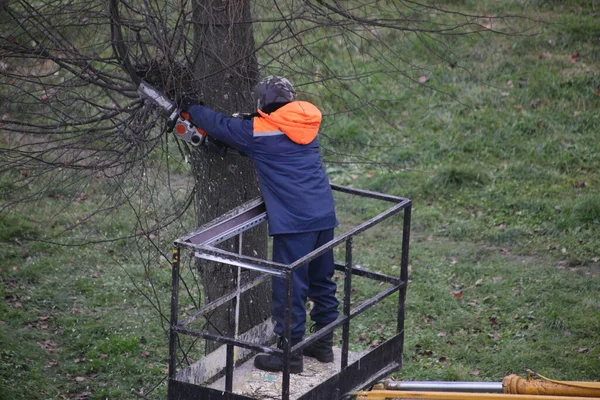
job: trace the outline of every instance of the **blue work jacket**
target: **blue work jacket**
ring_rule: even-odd
[[[240,119],[227,116],[200,105],[191,106],[188,110],[192,123],[204,131],[208,136],[221,141],[238,150],[254,160],[260,188],[266,207],[270,235],[310,232],[333,228],[338,225],[335,213],[333,196],[328,178],[322,164],[317,135],[321,120],[321,112],[311,103],[300,101],[294,101],[269,114],[258,111],[259,115],[249,120]]]

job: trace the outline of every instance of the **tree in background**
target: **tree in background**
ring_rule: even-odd
[[[192,225],[201,224],[258,195],[253,165],[247,158],[230,151],[224,158],[200,148],[190,148],[167,132],[156,108],[137,94],[136,80],[143,79],[175,99],[191,89],[209,106],[224,113],[253,111],[252,89],[261,75],[274,74],[289,77],[304,97],[321,106],[327,119],[322,131],[325,157],[340,163],[369,162],[353,147],[345,148],[344,142],[327,135],[328,126],[345,122],[349,114],[364,116],[361,131],[368,132],[370,123],[383,120],[396,130],[394,91],[428,85],[427,74],[435,65],[419,65],[406,53],[400,53],[388,44],[397,40],[429,49],[435,62],[450,68],[462,68],[460,60],[452,54],[452,42],[461,35],[497,33],[512,34],[511,15],[465,14],[452,1],[330,1],[260,0],[136,1],[52,0],[43,2],[15,0],[4,3],[0,18],[2,29],[0,40],[1,118],[0,189],[5,198],[0,213],[6,213],[50,195],[65,200],[63,208],[48,216],[49,221],[78,203],[96,178],[111,183],[112,192],[105,194],[104,206],[90,212],[90,218],[109,218],[114,209],[129,206],[138,219],[130,237],[137,245],[145,269],[156,260],[146,254],[155,253],[168,259],[165,247],[172,237],[159,241],[158,234],[168,228],[184,234]],[[236,285],[235,273],[208,265],[204,283],[206,299],[213,299]],[[268,314],[269,290],[258,291],[247,325],[252,326]],[[244,244],[245,254],[266,255],[266,232],[258,230]],[[172,171],[183,159],[192,163],[193,185],[187,185],[173,179]],[[397,83],[386,99],[370,98],[370,86],[379,84],[382,75]],[[86,238],[72,239],[66,231],[63,236],[42,238],[51,242],[76,245],[88,243]],[[181,219],[191,204],[195,204],[196,223]],[[227,330],[228,314],[222,314],[216,329]],[[167,187],[170,198],[159,198]],[[365,138],[359,145],[369,145],[371,141]],[[108,236],[107,241],[122,239]]]

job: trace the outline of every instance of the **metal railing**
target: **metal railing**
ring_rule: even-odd
[[[406,288],[407,281],[411,211],[411,200],[404,198],[331,184],[333,190],[351,195],[394,203],[388,209],[340,235],[291,264],[286,265],[217,248],[217,244],[236,236],[241,240],[242,233],[266,221],[266,210],[263,201],[256,198],[175,241],[173,252],[169,376],[169,399],[186,399],[190,396],[202,396],[212,399],[252,399],[245,396],[233,393],[234,348],[239,347],[250,351],[277,354],[283,357],[282,400],[290,399],[290,355],[317,341],[338,327],[342,326],[341,372],[303,395],[299,399],[330,399],[333,392],[337,399],[346,392],[373,382],[401,367],[403,341]],[[239,302],[241,294],[257,285],[270,276],[276,276],[286,279],[286,310],[291,309],[292,275],[296,269],[341,244],[345,244],[345,263],[335,263],[336,269],[344,273],[344,289],[341,317],[291,347],[291,313],[286,313],[284,320],[284,341],[281,349],[251,342],[243,338],[217,334],[203,329],[191,329],[191,324],[229,301]],[[260,272],[259,276],[235,291],[210,302],[190,316],[179,321],[179,297],[180,263],[182,249],[191,250],[197,258]],[[400,273],[397,277],[353,267],[353,238],[401,211],[404,213],[401,242]],[[202,386],[186,384],[177,380],[177,335],[190,335],[226,345],[225,390],[217,390]],[[351,320],[396,292],[398,297],[396,335],[349,366],[349,337]],[[388,284],[387,288],[351,308],[352,275]],[[329,393],[324,398],[318,393]]]

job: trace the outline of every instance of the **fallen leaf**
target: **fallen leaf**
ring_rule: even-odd
[[[482,284],[483,283],[483,279],[478,279],[475,283],[476,286],[478,286]]]
[[[583,347],[584,348],[579,348],[578,351],[578,353],[582,353],[581,354],[589,352],[589,348]]]
[[[54,342],[49,340],[47,341],[38,342],[38,345],[43,348],[47,350],[48,352],[52,354],[56,352],[57,344]]]
[[[479,24],[478,24],[481,28],[489,30],[491,30],[493,26],[494,20],[494,18],[489,18],[489,17],[487,18],[483,18]]]
[[[510,88],[514,88],[514,82],[513,84],[512,80],[510,80],[507,82],[507,86]]]
[[[455,290],[457,291],[452,291],[450,292],[453,296],[456,300],[457,299],[462,298],[463,296],[462,292],[459,290]]]
[[[87,400],[91,399],[92,393],[90,392],[80,392],[82,393],[78,393],[69,395],[68,399],[73,400]]]
[[[525,87],[527,83],[527,79],[525,78],[520,78],[518,84],[520,88],[521,88]]]
[[[503,280],[503,278],[501,277],[492,277],[492,281],[495,282],[499,282]]]
[[[444,337],[446,336],[446,332],[442,331],[438,332],[437,336],[440,337]]]
[[[85,200],[90,196],[89,194],[84,192],[85,193],[81,193],[75,200],[76,201],[81,202]]]
[[[103,353],[99,355],[100,360],[101,359],[105,359],[108,358],[108,355]]]
[[[478,370],[474,370],[469,374],[476,376],[478,376],[480,373],[480,371]]]
[[[537,57],[541,60],[543,60],[549,57],[550,57],[551,54],[548,52],[544,52],[542,53]]]
[[[87,379],[84,377],[77,377],[74,379],[78,382],[83,382]]]
[[[147,351],[145,351],[141,353],[140,356],[140,357],[145,358],[146,358],[151,354]]]
[[[496,329],[500,328],[500,324],[498,321],[497,316],[492,316],[488,318],[490,325],[490,326],[495,329]]]

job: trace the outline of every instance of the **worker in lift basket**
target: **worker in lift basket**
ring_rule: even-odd
[[[252,158],[256,167],[260,189],[266,205],[269,233],[273,238],[273,262],[290,264],[333,239],[334,229],[338,224],[335,213],[333,196],[327,175],[323,168],[317,136],[322,117],[318,108],[309,102],[296,100],[296,90],[288,79],[276,76],[267,76],[255,88],[256,113],[249,119],[233,118],[214,111],[186,97],[182,98],[181,109],[188,112],[192,123],[206,132],[208,136],[225,143]],[[332,279],[334,271],[333,251],[329,250],[319,257],[297,269],[293,275],[291,347],[301,341],[305,333],[306,315],[305,301],[310,298],[314,304],[310,316],[317,330],[337,319],[339,303],[335,296],[336,284]],[[278,347],[283,348],[283,329],[286,288],[284,278],[272,277],[272,312],[276,323],[274,330],[279,337]],[[303,350],[304,355],[315,358],[322,362],[333,362],[333,332]],[[260,354],[256,357],[254,363],[257,369],[276,372],[283,370],[283,360],[277,355]],[[303,354],[293,354],[290,361],[290,371],[297,374],[303,371]]]

